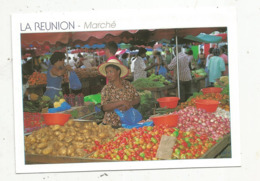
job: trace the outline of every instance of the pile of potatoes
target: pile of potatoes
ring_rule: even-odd
[[[40,129],[25,137],[25,152],[29,154],[38,154],[58,156],[81,157],[87,156],[87,153],[83,150],[86,149],[91,150],[95,145],[95,141],[99,141],[102,144],[114,138],[116,134],[124,131],[124,128],[114,129],[109,125],[99,125],[95,122],[77,122],[70,119],[64,126],[56,125],[51,125]]]

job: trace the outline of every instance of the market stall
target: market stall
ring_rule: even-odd
[[[140,124],[145,122],[154,121],[155,126],[142,126],[139,128],[123,128],[115,129],[108,125],[103,125],[94,117],[83,120],[78,120],[76,116],[62,125],[48,125],[25,136],[25,159],[27,164],[50,163],[64,163],[120,161],[121,160],[127,161],[142,160],[160,160],[161,158],[157,156],[159,145],[163,136],[173,137],[177,140],[172,148],[171,154],[169,159],[193,159],[216,158],[222,153],[224,149],[231,145],[230,134],[228,83],[223,88],[210,90],[206,89],[196,93],[186,102],[180,104],[176,107],[164,107],[160,105],[160,113],[152,113],[148,119],[140,121]],[[163,116],[178,115],[178,120],[175,125],[170,126],[170,121],[159,126],[154,117]],[[209,105],[201,109],[197,104],[196,100],[217,100],[221,103],[217,105],[216,110],[208,110]],[[79,117],[86,114],[93,113],[94,104],[89,104],[87,107],[88,112],[82,113]],[[141,97],[148,94],[151,96],[151,91],[146,90],[145,94],[141,93]],[[65,112],[72,114],[73,110]],[[153,107],[150,102],[150,109]]]
[[[54,163],[102,162],[113,161],[131,161],[191,159],[217,158],[231,143],[230,137],[229,96],[228,81],[220,85],[216,85],[215,89],[203,89],[205,76],[202,72],[193,71],[192,90],[193,95],[185,102],[179,103],[179,92],[177,83],[161,75],[152,74],[148,77],[133,81],[131,76],[125,77],[139,93],[141,102],[135,107],[143,117],[136,124],[124,125],[120,128],[116,128],[109,125],[100,124],[104,116],[100,106],[101,98],[100,92],[106,81],[104,77],[100,76],[95,66],[91,68],[74,69],[82,85],[82,89],[74,95],[69,89],[68,77],[64,76],[63,89],[53,103],[43,94],[46,83],[46,76],[35,72],[29,80],[29,91],[35,94],[30,101],[24,102],[24,109],[25,137],[25,164]],[[62,42],[70,41],[74,44],[95,44],[112,40],[114,36],[121,40],[125,36],[125,43],[129,42],[135,35],[138,40],[145,33],[151,33],[144,41],[177,36],[183,36],[192,30],[183,29],[171,31],[162,30],[128,31],[119,31],[108,34],[106,32],[85,36],[87,32],[69,33]],[[171,147],[165,148],[165,138],[171,142]],[[202,29],[207,32],[218,29],[216,28]],[[200,31],[194,29],[193,35]],[[211,105],[215,105],[212,111]]]

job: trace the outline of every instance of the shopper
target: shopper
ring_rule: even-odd
[[[226,48],[222,47],[220,49],[220,57],[223,58],[223,59],[225,63],[225,72],[223,74],[224,76],[228,76],[229,72],[228,74],[228,57],[225,53],[225,49]]]
[[[185,102],[191,94],[191,81],[192,79],[189,66],[190,62],[189,63],[188,55],[182,52],[180,46],[179,46],[174,50],[178,49],[178,58],[179,71],[180,89],[180,102]],[[175,69],[174,70],[175,75],[173,79],[176,79],[173,81],[176,81],[177,71],[177,55],[176,58],[175,56],[169,65],[168,64],[168,69],[171,70]],[[176,55],[176,52],[175,53]]]
[[[210,58],[208,66],[209,72],[209,78],[210,86],[214,86],[214,82],[219,81],[219,78],[224,74],[225,68],[225,63],[223,59],[218,55],[220,55],[220,51],[219,48],[215,48],[213,51],[213,56]]]
[[[147,67],[146,66],[145,62],[144,61],[144,57],[146,57],[146,54],[147,50],[146,49],[141,47],[138,52],[137,57],[133,62],[134,81],[140,78],[147,78],[147,73],[146,71],[151,69],[152,68],[156,65],[155,63]]]
[[[47,83],[46,90],[44,94],[44,95],[49,96],[54,102],[55,95],[59,96],[60,92],[61,91],[62,91],[61,85],[63,77],[62,77],[68,70],[72,70],[71,69],[70,65],[65,66],[64,63],[65,58],[65,54],[61,52],[54,52],[50,59],[51,64],[48,69],[47,76]]]
[[[101,92],[101,103],[102,109],[105,113],[103,121],[103,124],[107,124],[111,125],[115,127],[120,127],[121,125],[120,119],[119,117],[114,111],[116,108],[120,110],[125,111],[134,106],[135,105],[139,104],[140,100],[140,96],[139,95],[135,89],[131,84],[130,82],[122,79],[122,77],[125,77],[129,72],[128,68],[122,64],[119,60],[115,59],[111,59],[106,62],[102,64],[98,67],[98,71],[109,80],[109,84],[105,85]]]
[[[206,87],[210,86],[209,79],[209,71],[208,67],[210,58],[213,56],[213,52],[214,48],[210,48],[209,51],[209,53],[206,59],[205,70],[206,74],[207,72],[207,77],[205,79],[205,87]]]
[[[155,67],[155,74],[158,75],[164,75],[162,76],[166,77],[167,71],[166,66],[167,66],[163,59],[161,55],[161,52],[157,51],[154,53],[155,62],[156,66]]]

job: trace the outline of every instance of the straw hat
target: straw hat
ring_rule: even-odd
[[[121,63],[122,62],[116,59],[111,59],[107,61],[108,62],[102,63],[102,64],[98,66],[98,70],[100,74],[106,77],[106,72],[105,70],[106,66],[110,65],[114,65],[119,67],[121,69],[121,73],[120,77],[124,77],[128,75],[129,71],[129,70],[126,66]]]

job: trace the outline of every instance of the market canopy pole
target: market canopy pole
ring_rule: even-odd
[[[177,30],[175,30],[176,37],[175,35],[176,41],[176,48],[175,46],[176,53],[177,67],[177,84],[178,92],[178,96],[180,99],[180,88],[179,73],[179,64],[178,49],[178,37]]]

